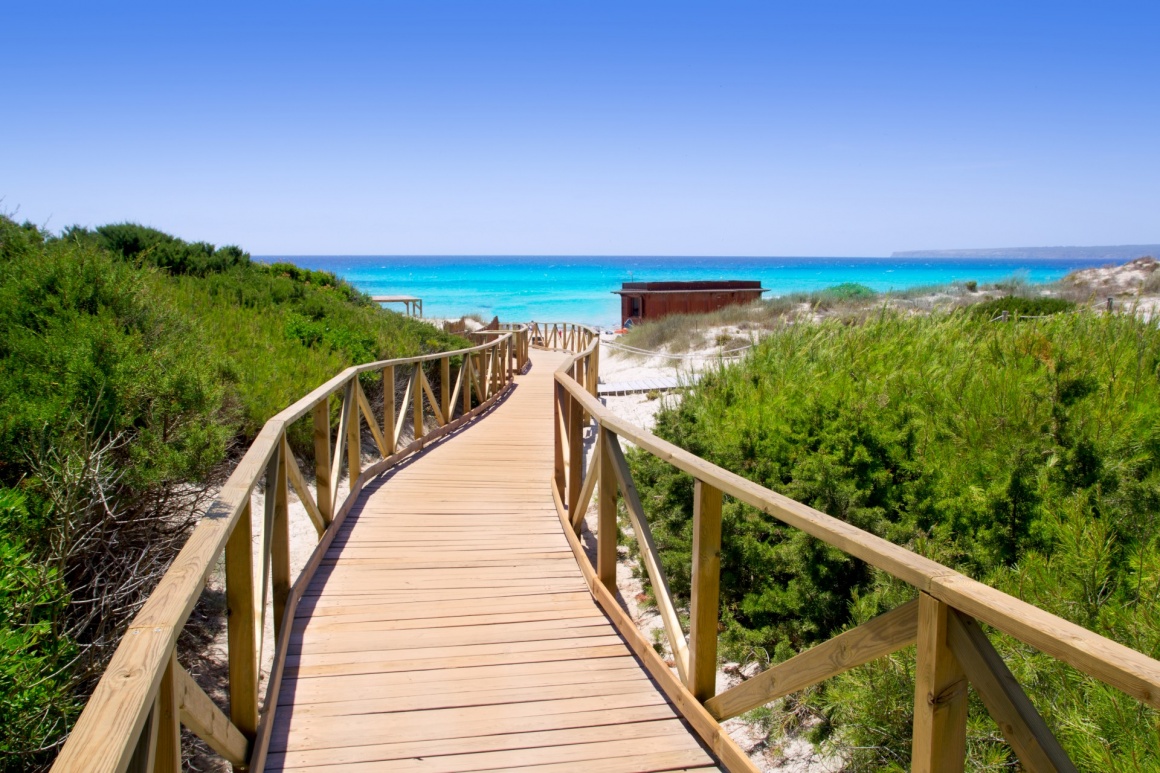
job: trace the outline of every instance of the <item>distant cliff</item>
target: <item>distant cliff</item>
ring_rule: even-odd
[[[1076,246],[990,248],[980,249],[923,250],[897,251],[892,253],[892,258],[1008,258],[1031,259],[1095,259],[1111,261],[1126,261],[1145,256],[1160,257],[1160,245],[1147,245],[1095,246],[1080,247]]]

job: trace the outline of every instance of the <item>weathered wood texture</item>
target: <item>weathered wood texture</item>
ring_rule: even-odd
[[[266,761],[266,770],[298,770],[337,765],[342,769],[469,770],[555,765],[552,769],[640,771],[715,767],[716,761],[686,724],[593,599],[564,532],[547,482],[553,475],[552,372],[565,356],[552,352],[535,352],[533,369],[492,412],[378,483],[370,483],[341,526],[296,611]]]

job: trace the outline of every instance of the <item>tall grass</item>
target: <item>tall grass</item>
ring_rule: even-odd
[[[680,405],[658,415],[658,434],[726,468],[1153,656],[1160,657],[1160,328],[1127,316],[1068,314],[1016,325],[993,324],[963,313],[904,316],[883,309],[857,325],[838,320],[782,327],[765,339],[743,363],[705,377]],[[727,502],[722,563],[723,646],[728,657],[777,662],[914,596],[913,589],[752,509]],[[1003,636],[996,643],[1082,770],[1156,770],[1160,765],[1157,712]],[[913,689],[913,649],[848,673],[787,701],[783,709],[813,713],[822,720],[813,733],[848,756],[854,770],[904,769],[908,761]],[[675,594],[688,598],[690,565],[692,481],[645,453],[631,458]],[[969,767],[974,770],[1008,770],[1014,761],[980,705],[971,704]]]

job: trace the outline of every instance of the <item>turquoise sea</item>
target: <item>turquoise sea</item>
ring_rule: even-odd
[[[489,317],[497,315],[504,321],[572,321],[611,327],[619,323],[619,297],[612,294],[624,281],[701,280],[761,280],[771,296],[798,291],[811,291],[846,282],[858,282],[879,291],[970,280],[986,283],[1016,276],[1030,282],[1054,281],[1073,269],[1102,265],[1104,260],[825,258],[631,257],[383,256],[259,256],[262,261],[288,261],[304,267],[332,271],[369,294],[409,294],[423,298],[425,317],[454,317],[473,312]]]

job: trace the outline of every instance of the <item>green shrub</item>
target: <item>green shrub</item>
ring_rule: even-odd
[[[712,462],[1146,653],[1160,657],[1160,557],[1160,327],[1120,315],[1068,314],[1020,325],[994,325],[966,313],[908,317],[884,311],[859,325],[836,321],[788,326],[767,337],[742,364],[706,376],[681,404],[658,414],[657,433]],[[724,651],[729,658],[780,661],[914,596],[914,590],[752,508],[728,499],[724,512],[721,591]],[[995,642],[1082,770],[1152,770],[1160,765],[1156,712],[1004,636]],[[913,697],[913,649],[827,681],[801,698],[827,718],[817,732],[847,753],[855,770],[906,766]],[[689,592],[692,480],[652,456],[638,452],[629,455],[675,595],[686,600]],[[971,704],[970,767],[1010,766],[1012,759],[980,705]]]
[[[68,595],[56,568],[44,564],[10,538],[3,526],[29,518],[24,497],[19,491],[0,489],[0,696],[0,771],[19,771],[49,762],[52,747],[79,713],[79,702],[73,693],[74,679],[69,666],[76,653],[75,643],[62,631]]]
[[[1016,296],[1008,296],[982,302],[969,307],[970,313],[980,318],[989,319],[999,316],[1004,312],[1014,315],[1025,316],[1046,316],[1074,310],[1077,305],[1073,302],[1062,298],[1048,297],[1036,297],[1032,298]]]
[[[872,299],[878,294],[867,286],[857,283],[843,283],[823,289],[812,294],[814,298],[819,300],[840,302],[845,301]]]
[[[40,769],[51,759],[130,618],[183,543],[208,484],[225,462],[228,448],[244,446],[267,419],[352,364],[471,345],[424,323],[379,309],[369,298],[332,274],[278,263],[269,266],[254,262],[239,248],[188,242],[133,224],[66,230],[59,238],[0,216],[0,438],[0,696],[0,769]],[[310,419],[289,428],[296,448],[310,448]]]

